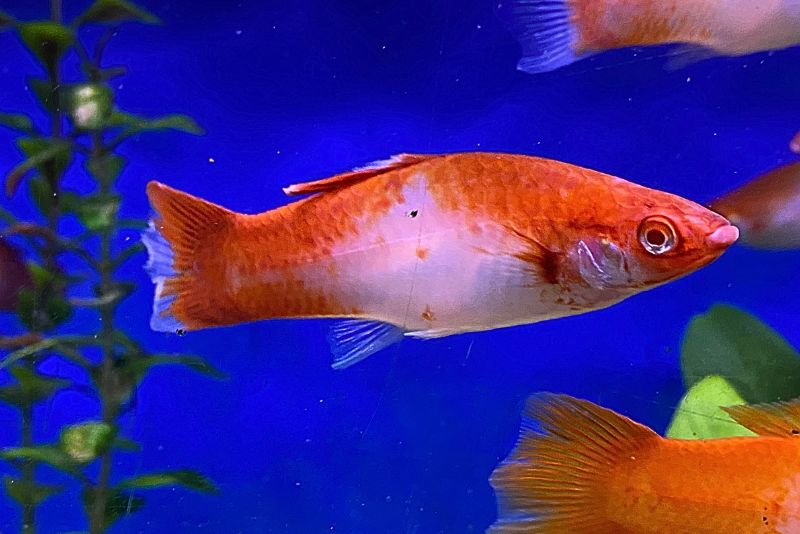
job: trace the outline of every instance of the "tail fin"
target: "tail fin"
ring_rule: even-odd
[[[618,414],[588,402],[567,396],[544,393],[531,396],[524,411],[520,436],[514,451],[493,473],[490,480],[498,495],[498,520],[488,531],[494,533],[576,533],[609,534],[622,532],[622,528],[605,517],[603,488],[613,466],[640,448],[643,440],[660,439],[655,432]]]
[[[576,47],[579,36],[574,20],[572,5],[576,0],[506,0],[498,6],[498,14],[506,23],[512,33],[521,44],[523,56],[516,67],[520,70],[529,73],[539,73],[551,71],[570,64],[589,55],[579,52]]]
[[[142,237],[149,255],[145,268],[156,287],[152,314],[150,325],[153,330],[175,332],[197,329],[216,325],[215,315],[219,314],[210,298],[210,290],[215,286],[209,278],[209,258],[220,258],[219,250],[214,250],[214,243],[220,243],[214,236],[231,229],[237,217],[234,212],[153,181],[147,185],[147,195],[156,213]]]

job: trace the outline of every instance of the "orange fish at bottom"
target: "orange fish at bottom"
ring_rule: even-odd
[[[426,339],[529,323],[596,310],[685,275],[715,260],[738,238],[738,231],[726,219],[691,201],[595,171],[552,160],[508,154],[464,153],[447,155],[406,155],[326,179],[285,188],[288,194],[312,194],[305,199],[256,215],[239,214],[153,181],[146,189],[156,214],[144,238],[150,257],[146,267],[157,287],[151,326],[158,331],[194,330],[273,318],[335,317],[349,319],[333,328],[331,339],[336,368],[346,367],[405,337]]]
[[[726,407],[726,412],[758,436],[707,440],[664,439],[650,429],[616,413],[589,402],[562,395],[538,394],[529,399],[525,410],[520,438],[513,453],[490,477],[498,494],[499,510],[497,522],[488,530],[492,533],[581,534],[667,534],[690,533],[723,534],[800,534],[800,400],[778,404]]]

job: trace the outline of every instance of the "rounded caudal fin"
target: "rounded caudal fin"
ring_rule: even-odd
[[[621,528],[606,517],[604,507],[606,502],[605,483],[613,466],[639,449],[646,440],[660,439],[655,432],[618,414],[588,402],[563,395],[543,393],[532,396],[526,404],[519,438],[515,448],[509,456],[492,474],[490,480],[497,493],[498,505],[498,519],[488,530],[492,533],[510,533],[515,532],[538,533],[562,532],[602,534],[618,533]]]
[[[172,332],[197,329],[217,325],[220,312],[211,292],[215,285],[209,278],[210,271],[201,267],[208,264],[207,258],[216,256],[209,249],[214,241],[210,237],[231,228],[235,222],[236,214],[219,206],[168,187],[158,182],[150,182],[147,187],[147,195],[156,214],[149,222],[149,227],[142,236],[142,240],[147,249],[149,257],[145,267],[156,287],[152,314],[150,325],[153,330]]]
[[[521,45],[523,56],[517,66],[519,70],[530,73],[539,73],[551,71],[570,64],[589,55],[575,51],[579,33],[574,21],[573,4],[582,0],[501,0],[497,8],[497,13]]]

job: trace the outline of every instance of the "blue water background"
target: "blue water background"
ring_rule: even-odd
[[[800,125],[800,50],[702,62],[678,71],[665,70],[669,48],[612,52],[550,74],[531,77],[515,70],[519,47],[495,17],[492,1],[202,1],[140,2],[164,18],[165,26],[127,26],[108,48],[108,64],[126,64],[130,75],[116,82],[121,107],[140,114],[189,113],[208,130],[203,138],[174,133],[138,137],[122,149],[132,160],[120,180],[125,216],[142,217],[149,213],[143,185],[154,178],[239,211],[254,213],[286,204],[281,186],[326,176],[401,152],[505,151],[550,157],[604,171],[703,202],[793,157],[786,145]],[[564,392],[598,402],[663,431],[683,388],[677,363],[681,334],[688,320],[717,301],[731,302],[758,314],[799,346],[798,253],[766,253],[734,248],[709,268],[603,311],[529,326],[423,342],[407,341],[344,371],[332,371],[326,340],[328,321],[275,321],[177,336],[152,333],[148,324],[153,289],[142,269],[143,255],[130,262],[124,272],[140,289],[120,310],[119,323],[154,352],[183,351],[200,354],[230,375],[228,381],[214,381],[180,368],[158,368],[141,386],[134,411],[122,420],[123,431],[144,444],[142,455],[120,455],[114,476],[185,466],[202,469],[221,486],[218,497],[168,489],[147,493],[144,510],[118,523],[113,532],[412,532],[481,532],[496,518],[495,498],[486,478],[516,440],[521,405],[527,394],[544,390]],[[0,34],[0,110],[30,110],[34,101],[21,76],[38,70],[12,35]],[[77,393],[66,393],[38,411],[37,439],[53,440],[60,425],[96,416],[96,402]],[[42,533],[84,528],[75,491],[49,499],[39,513]],[[18,422],[14,411],[0,406],[0,447],[16,443]],[[5,2],[0,7],[23,18],[48,16],[43,2]],[[19,159],[8,130],[0,130],[0,167],[7,170]],[[0,500],[0,532],[15,532],[19,512],[4,498]],[[10,201],[21,215],[32,213],[25,194]],[[50,372],[81,376],[67,366],[50,363]],[[76,14],[84,3],[67,1],[67,14]],[[88,312],[79,318],[94,329],[97,318]]]

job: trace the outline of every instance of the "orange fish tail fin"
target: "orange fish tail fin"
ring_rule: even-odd
[[[800,398],[790,401],[762,404],[731,406],[722,408],[738,423],[761,436],[796,437],[800,440]]]
[[[614,466],[638,451],[644,441],[660,439],[655,432],[618,414],[588,402],[563,395],[543,393],[530,397],[524,411],[521,431],[516,447],[509,456],[492,474],[490,480],[498,496],[498,520],[488,531],[494,533],[526,532],[531,533],[580,533],[607,534],[624,532],[623,528],[606,517],[607,484]]]
[[[147,185],[147,195],[156,214],[149,222],[149,227],[141,237],[150,257],[145,267],[156,287],[152,315],[150,323],[153,330],[168,332],[192,330],[222,324],[214,317],[220,315],[219,304],[211,293],[216,286],[209,279],[209,262],[203,258],[222,257],[218,250],[216,255],[209,248],[219,241],[212,238],[235,226],[237,214],[221,207],[153,181]]]
[[[506,23],[509,29],[521,45],[523,56],[516,67],[520,70],[531,74],[552,71],[577,61],[589,55],[579,50],[580,30],[576,24],[574,8],[576,4],[594,0],[507,0],[499,5],[498,14]]]

